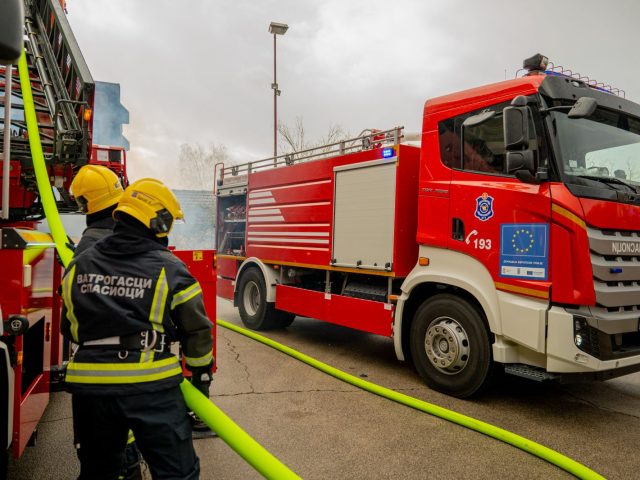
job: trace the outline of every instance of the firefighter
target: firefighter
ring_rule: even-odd
[[[114,172],[106,167],[97,165],[85,165],[78,172],[71,183],[70,190],[81,212],[86,215],[86,228],[83,233],[80,241],[75,248],[75,255],[80,254],[100,239],[112,232],[115,222],[112,216],[118,202],[122,196],[123,190],[120,180]],[[135,444],[134,436],[130,433],[125,451],[125,460],[119,478],[129,480],[142,480],[141,456]],[[76,438],[75,445],[79,443]]]
[[[154,479],[195,479],[199,477],[199,461],[193,448],[191,423],[179,386],[182,378],[180,362],[170,351],[171,342],[180,341],[187,367],[193,372],[192,383],[202,391],[208,391],[213,364],[212,349],[212,326],[205,312],[200,285],[189,273],[184,264],[167,249],[167,237],[175,221],[183,219],[183,212],[173,193],[160,181],[146,178],[135,182],[126,188],[113,214],[116,221],[114,231],[71,261],[63,278],[63,333],[80,347],[68,365],[66,380],[71,391],[74,423],[78,436],[81,467],[80,479],[117,479],[129,428],[135,435],[138,446],[149,467]]]

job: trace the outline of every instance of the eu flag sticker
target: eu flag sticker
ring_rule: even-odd
[[[549,225],[545,223],[535,223],[531,224],[501,224],[500,251],[500,276],[510,278],[523,278],[543,281],[548,279],[548,247]]]

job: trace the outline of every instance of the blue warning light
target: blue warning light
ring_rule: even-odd
[[[390,158],[394,156],[395,152],[393,148],[389,147],[390,148],[384,148],[382,151],[382,157],[385,158]]]

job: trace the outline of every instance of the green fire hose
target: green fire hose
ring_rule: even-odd
[[[23,49],[18,65],[24,108],[24,112],[32,158],[41,202],[50,227],[57,251],[64,265],[68,264],[73,256],[73,251],[66,245],[68,241],[64,228],[57,209],[44,159],[31,87],[26,56]]]
[[[484,422],[381,386],[354,376],[326,364],[295,350],[256,333],[219,319],[216,324],[243,335],[284,353],[340,380],[372,393],[423,412],[430,414],[494,438],[518,448],[551,463],[581,479],[590,480],[603,480],[602,476],[585,466],[549,448],[511,432]]]
[[[186,405],[213,430],[235,451],[267,479],[290,480],[301,478],[293,472],[254,440],[208,399],[185,379],[180,386]],[[25,117],[35,173],[41,201],[45,212],[58,253],[64,266],[68,265],[73,257],[73,252],[67,244],[68,240],[58,211],[52,191],[42,149],[33,99],[26,57],[23,50],[18,66],[23,98]]]
[[[189,407],[234,450],[244,459],[266,478],[277,480],[299,479],[300,477],[283,464],[266,450],[229,418],[216,406],[185,379],[180,386],[186,402]]]

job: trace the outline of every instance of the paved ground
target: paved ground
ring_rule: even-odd
[[[426,478],[521,479],[572,478],[558,468],[503,443],[362,391],[325,375],[283,354],[221,327],[218,338],[219,368],[212,392],[213,401],[265,447],[305,479],[422,479]],[[267,333],[270,337],[343,370],[382,385],[505,428],[557,450],[585,464],[611,479],[638,479],[640,459],[636,452],[640,439],[640,373],[608,382],[565,387],[540,385],[511,377],[479,400],[469,401],[458,400],[433,392],[424,386],[412,367],[396,361],[390,340],[307,319],[298,319],[287,330]],[[41,427],[38,446],[29,449],[22,459],[11,467],[10,479],[73,479],[79,469],[71,444],[70,402],[67,394],[55,394]],[[219,439],[196,440],[196,447],[201,458],[203,479],[255,479],[262,478]],[[218,308],[219,317],[240,325],[237,314],[228,302],[220,300]]]

